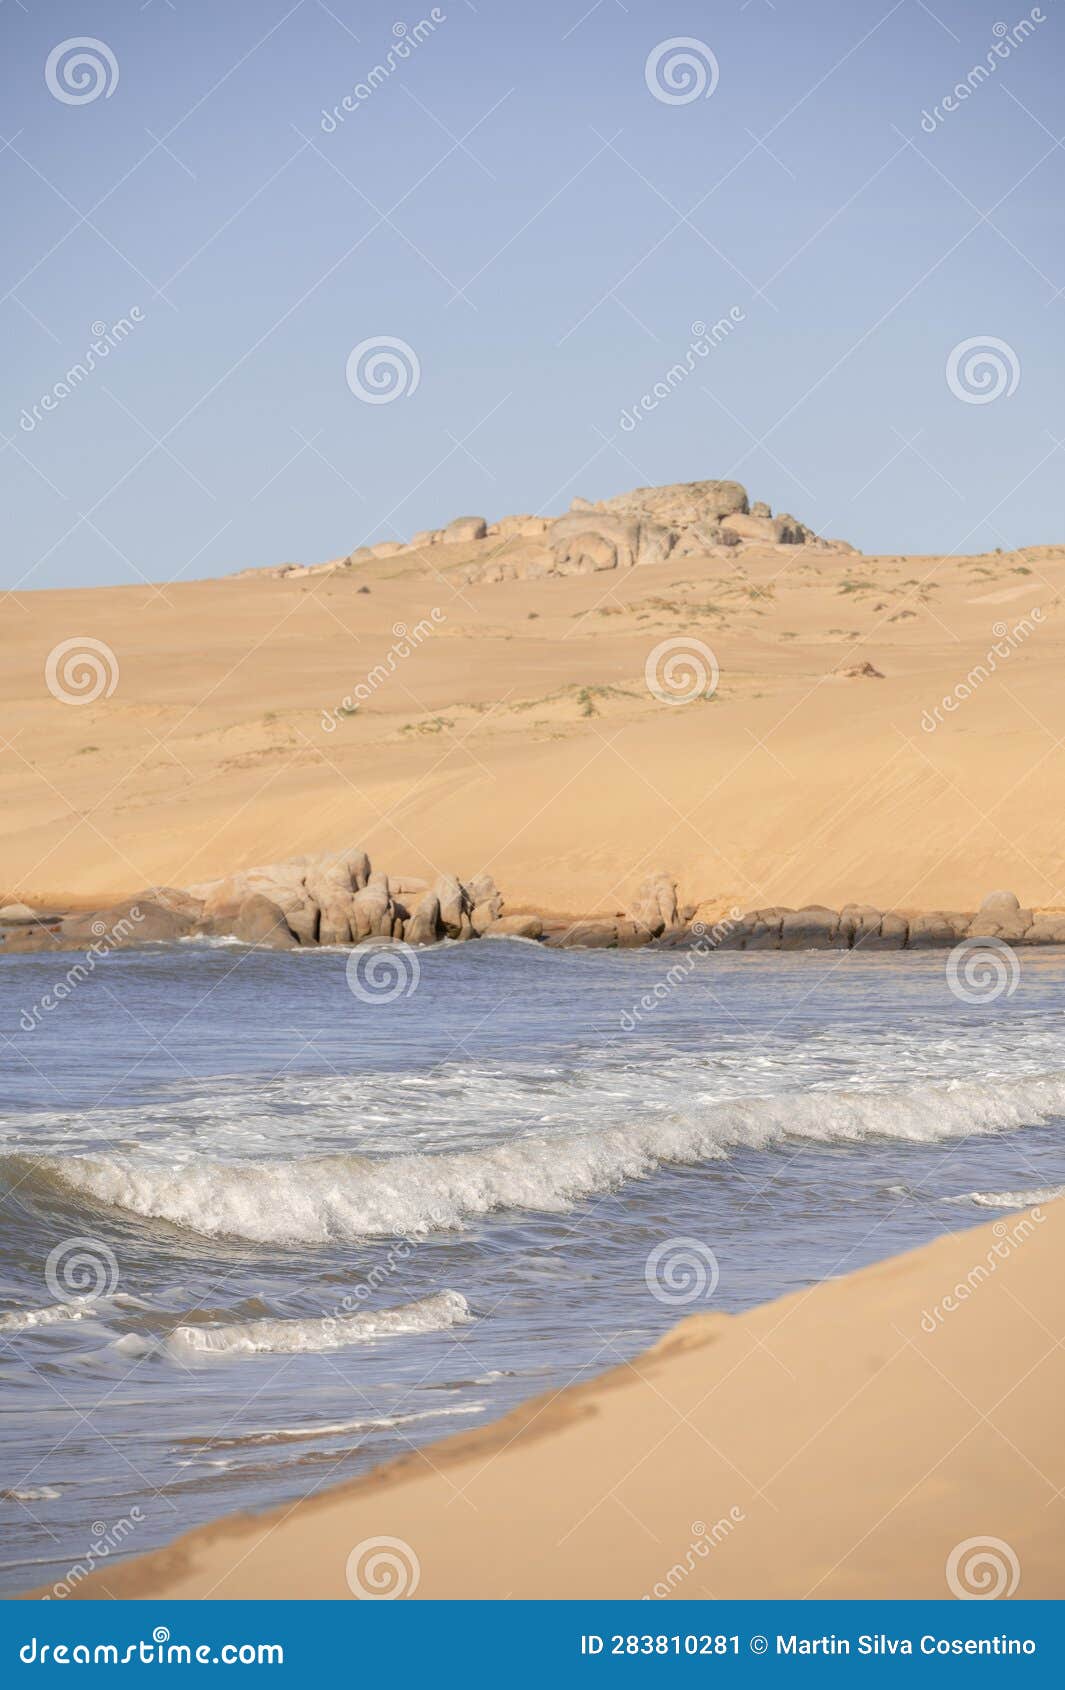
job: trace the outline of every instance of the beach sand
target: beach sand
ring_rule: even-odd
[[[79,1598],[345,1598],[350,1574],[420,1598],[735,1597],[947,1597],[960,1591],[1044,1598],[1065,1596],[1065,1455],[1059,1418],[1065,1387],[1061,1304],[1065,1262],[1065,1203],[1060,1201],[939,1240],[924,1249],[797,1293],[734,1318],[708,1313],[690,1316],[649,1353],[611,1368],[616,1352],[604,1333],[599,1379],[534,1400],[496,1424],[443,1442],[346,1485],[257,1518],[240,1516],[194,1532],[165,1550],[96,1573],[74,1589]]]
[[[678,879],[681,903],[750,907],[864,901],[904,910],[973,909],[991,888],[1012,887],[1026,908],[1065,905],[1059,815],[1045,797],[1063,773],[1065,547],[972,558],[847,556],[787,545],[566,578],[463,586],[462,569],[475,552],[459,544],[362,563],[339,574],[18,593],[3,621],[0,696],[9,748],[0,771],[0,898],[90,908],[158,882],[178,886],[306,853],[361,844],[389,874],[492,873],[512,909],[614,914],[646,873],[664,867]],[[644,678],[649,654],[673,637],[709,645],[721,670],[716,696],[679,707],[652,697]],[[109,647],[114,690],[90,703],[61,703],[45,685],[45,662],[58,641],[88,637]],[[418,623],[430,630],[384,679],[366,682]],[[1027,627],[990,671],[988,651],[1026,617]],[[361,683],[371,693],[354,716],[335,713]],[[961,684],[969,694],[954,711],[929,714]],[[836,671],[868,661],[880,675],[845,678]]]

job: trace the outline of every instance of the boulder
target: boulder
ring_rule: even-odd
[[[468,919],[470,904],[466,891],[455,876],[445,874],[440,876],[434,884],[432,890],[439,903],[439,921],[445,935],[454,939],[467,938],[472,930]]]
[[[485,930],[484,938],[498,938],[515,937],[539,940],[543,934],[543,923],[540,917],[534,914],[514,914],[498,918]]]
[[[644,928],[653,936],[658,936],[665,928],[677,925],[678,913],[676,882],[666,870],[659,870],[646,877],[637,888],[629,909],[633,922]]]
[[[428,547],[439,543],[441,538],[441,530],[421,530],[411,538],[409,545],[411,549]]]
[[[504,517],[490,529],[489,533],[495,532],[502,539],[536,537],[542,535],[549,525],[549,519],[544,517],[520,514]]]
[[[998,890],[987,895],[981,903],[979,910],[967,929],[967,937],[996,937],[1008,942],[1015,942],[1022,939],[1035,920],[1032,910],[1022,908],[1015,893],[1005,890]]]
[[[15,902],[0,907],[0,925],[17,925],[33,923],[46,918],[40,912],[21,902]]]
[[[707,519],[713,520],[748,511],[748,500],[745,488],[735,481],[708,480],[655,487],[642,487],[601,502],[598,508],[608,512],[638,513],[672,528],[682,528]]]
[[[150,942],[172,942],[185,937],[193,931],[195,924],[191,918],[148,901],[133,899],[93,913],[65,918],[58,931],[61,939],[86,948],[96,943],[108,949],[127,948]]]
[[[440,534],[440,542],[445,544],[474,542],[485,538],[487,533],[487,524],[485,518],[480,516],[466,516],[453,519]]]
[[[145,900],[174,913],[189,917],[192,921],[198,921],[203,913],[203,900],[182,889],[167,887],[154,886],[146,889],[137,895],[137,900]]]
[[[785,914],[782,919],[781,932],[781,948],[788,950],[831,949],[848,948],[849,942],[846,933],[841,934],[839,913],[823,906],[807,906],[800,910]]]
[[[1025,943],[1037,945],[1058,944],[1065,944],[1065,915],[1044,914],[1037,916],[1025,935]]]
[[[946,912],[934,911],[915,916],[909,921],[908,944],[909,949],[949,948],[954,946],[967,930],[969,923],[969,917],[954,915]]]
[[[427,945],[436,943],[440,937],[440,903],[435,893],[429,892],[423,896],[414,913],[405,922],[402,936],[407,943],[413,945]]]
[[[568,924],[553,941],[564,948],[614,948],[618,942],[618,932],[616,920],[611,919],[587,919]]]
[[[493,922],[499,919],[502,914],[504,901],[496,886],[493,877],[485,872],[480,872],[465,885],[472,930],[475,935],[481,936]]]
[[[860,945],[866,945],[880,936],[880,924],[883,919],[883,913],[873,904],[845,904],[839,913],[839,929],[841,938],[845,939],[852,949]]]
[[[261,894],[253,893],[242,902],[231,928],[232,936],[248,945],[273,949],[290,949],[296,946],[297,940],[287,923],[280,907]]]
[[[368,884],[354,893],[351,899],[350,912],[351,939],[357,943],[369,938],[392,938],[395,915],[387,877],[380,874],[372,874]]]
[[[978,915],[1015,916],[1021,908],[1017,895],[1011,891],[1003,890],[998,890],[990,893],[983,899],[979,907]]]
[[[745,950],[767,950],[780,948],[783,918],[794,914],[791,910],[775,907],[771,907],[747,913],[727,940],[727,948],[741,948]]]
[[[789,543],[790,530],[784,520],[739,513],[724,516],[721,525],[723,530],[736,535],[740,539],[751,543],[774,544]]]

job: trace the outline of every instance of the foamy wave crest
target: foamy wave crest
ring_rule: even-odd
[[[1002,1210],[1007,1209],[1020,1209],[1050,1202],[1065,1194],[1065,1186],[1048,1186],[1021,1190],[1007,1190],[999,1192],[989,1192],[973,1191],[946,1198],[947,1202],[955,1204],[967,1203],[982,1207]]]
[[[689,1165],[726,1156],[732,1148],[765,1148],[789,1139],[827,1143],[890,1139],[926,1142],[1035,1124],[1065,1112],[1065,1073],[1034,1080],[997,1083],[898,1086],[887,1090],[815,1091],[730,1100],[693,1100],[686,1112],[582,1133],[526,1134],[486,1149],[367,1158],[348,1154],[253,1162],[204,1160],[172,1167],[133,1157],[89,1156],[36,1161],[35,1171],[93,1200],[211,1237],[229,1237],[267,1244],[303,1244],[392,1236],[410,1237],[462,1227],[478,1217],[506,1208],[562,1213],[584,1198],[614,1190],[667,1164]]]
[[[185,1325],[176,1327],[167,1340],[166,1349],[177,1359],[186,1360],[195,1355],[231,1355],[268,1352],[272,1353],[321,1352],[379,1338],[434,1332],[467,1322],[472,1318],[465,1298],[456,1291],[446,1290],[397,1307],[347,1316],[297,1319],[270,1319],[206,1326]]]
[[[84,1299],[55,1305],[14,1310],[0,1315],[0,1333],[11,1333],[60,1322],[77,1320],[92,1314],[97,1306],[94,1300]]]

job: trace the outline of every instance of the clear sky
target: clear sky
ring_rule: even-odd
[[[446,0],[436,9],[327,0],[3,0],[3,130],[3,544],[0,585],[30,587],[190,578],[290,560],[317,561],[468,513],[553,512],[639,484],[733,476],[774,506],[871,551],[968,551],[1065,540],[1063,150],[1059,143],[1064,24],[1056,1],[996,8],[998,0],[687,0]],[[373,389],[353,347],[400,340],[394,392]],[[731,314],[731,327],[706,356],[690,353],[694,328]],[[92,37],[87,69],[54,48]],[[670,41],[694,39],[687,82]],[[117,323],[112,345],[86,365],[92,340]],[[988,362],[959,347],[992,339]]]

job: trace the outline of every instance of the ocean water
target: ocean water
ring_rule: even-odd
[[[260,953],[229,944],[157,946],[105,957],[52,1008],[44,1003],[75,958],[0,959],[0,1204],[0,1591],[70,1585],[84,1568],[150,1549],[215,1516],[301,1497],[631,1357],[689,1312],[736,1311],[1055,1194],[1065,1185],[1064,955],[1022,952],[1019,975],[957,996],[940,953],[905,956],[557,952],[511,941],[400,951]]]

